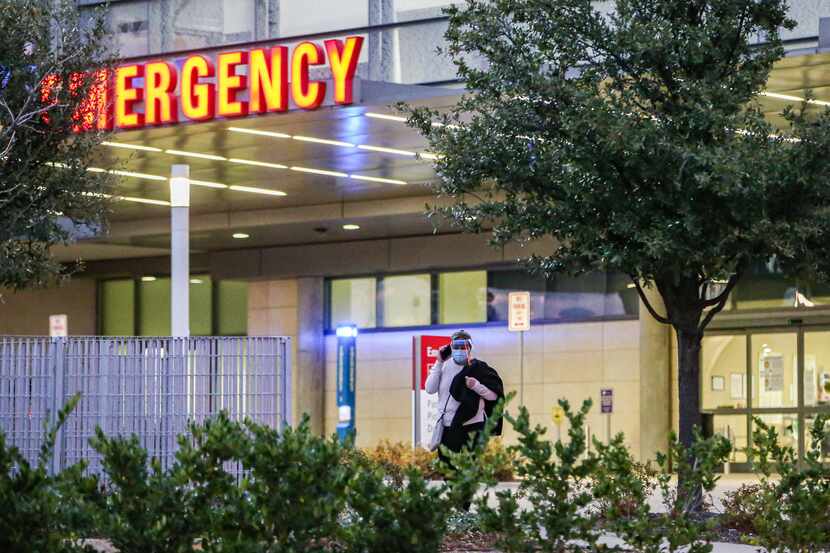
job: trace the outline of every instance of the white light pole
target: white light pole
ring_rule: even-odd
[[[190,195],[189,165],[177,164],[172,166],[170,184],[171,222],[171,335],[175,337],[189,337],[189,217]]]

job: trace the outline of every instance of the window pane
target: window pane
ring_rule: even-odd
[[[486,270],[463,272],[443,273],[439,275],[439,323],[444,324],[455,323],[486,322],[488,309],[487,276]]]
[[[244,281],[218,281],[218,333],[223,336],[242,335],[247,335],[247,309],[248,283]]]
[[[110,280],[101,282],[101,334],[109,336],[131,336],[135,334],[134,318],[135,306],[134,295],[135,285],[133,280],[129,279],[122,280]]]
[[[726,416],[716,415],[713,420],[714,434],[722,436],[728,440],[733,447],[728,459],[730,463],[743,463],[747,462],[748,435],[748,424],[747,415],[730,415]]]
[[[152,281],[141,281],[139,290],[140,322],[139,334],[143,336],[169,336],[171,332],[171,319],[170,315],[171,301],[170,282],[169,278],[158,278]]]
[[[751,270],[737,285],[733,293],[736,309],[765,309],[795,307],[796,285],[775,268],[773,261],[754,265]]]
[[[631,280],[627,275],[616,273],[609,273],[607,276],[607,284],[605,310],[605,316],[637,316],[639,313],[639,296]]]
[[[190,280],[189,314],[190,318],[189,325],[191,335],[200,336],[207,336],[212,334],[212,285],[211,278],[206,275],[193,275]]]
[[[727,336],[717,335],[704,338],[701,357],[702,409],[714,409],[722,407],[743,408],[747,406],[746,389],[746,336],[742,335]]]
[[[430,274],[414,275],[387,277],[383,280],[383,322],[385,327],[410,326],[422,326],[431,324],[431,311],[430,307],[431,295]]]
[[[830,332],[826,331],[804,332],[804,402],[806,406],[826,405],[830,404]]]
[[[592,273],[576,277],[572,277],[564,275],[556,277],[548,281],[545,297],[545,319],[570,321],[577,320],[585,320],[604,316],[606,297],[606,279],[604,273]]]
[[[488,321],[508,321],[508,293],[514,291],[531,291],[531,319],[536,320],[544,318],[544,307],[546,283],[544,279],[540,277],[521,270],[507,270],[503,271],[492,271],[489,275],[488,295],[487,299],[488,303],[487,309]]]
[[[752,385],[752,403],[754,407],[778,408],[783,407],[795,407],[797,403],[797,354],[796,333],[769,333],[751,335],[753,372]]]
[[[355,324],[359,328],[374,328],[376,324],[376,278],[359,278],[357,279],[339,279],[330,281],[330,323],[329,327],[333,329],[342,324]]]

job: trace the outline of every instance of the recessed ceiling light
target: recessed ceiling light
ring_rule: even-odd
[[[167,201],[150,199],[137,197],[123,196],[114,195],[112,196],[107,196],[117,201],[126,201],[130,202],[169,207],[171,203]]]
[[[345,224],[341,227],[345,230],[351,231],[354,230],[359,230],[360,226],[356,224]]]
[[[286,165],[264,162],[253,160],[249,160],[237,158],[231,158],[227,161],[234,163],[254,166],[270,168],[277,169],[289,169]]]
[[[105,141],[100,144],[109,147],[138,150],[142,151],[155,152],[162,152],[162,149],[138,144],[122,143]]]
[[[404,185],[408,184],[406,181],[376,177],[355,174],[351,174],[349,178],[359,180],[382,183],[389,184]]]
[[[351,148],[355,147],[355,144],[347,142],[334,140],[324,139],[306,136],[298,135],[294,135],[293,139],[300,141],[302,141],[323,144],[328,145],[344,147]]]
[[[190,184],[197,186],[208,187],[206,188],[225,189],[229,186],[221,183],[219,183],[194,179],[189,179]]]
[[[157,280],[157,277],[153,276],[142,276],[141,279],[142,282],[153,282]]]
[[[191,284],[201,284],[203,283],[203,279],[193,278],[189,280]]]
[[[239,233],[235,233],[231,236],[235,239],[246,239],[250,238],[250,235],[245,233],[237,232]]]
[[[165,153],[176,156],[185,157],[192,157],[202,159],[221,161],[225,161],[228,159],[223,156],[218,155],[195,152],[182,151],[180,150],[166,149]]]
[[[422,152],[418,154],[418,157],[429,160],[435,160],[439,157],[435,154],[426,152]]]
[[[129,177],[149,180],[162,181],[167,181],[168,178],[160,175],[156,175],[136,172],[117,170],[108,170],[97,167],[89,167],[86,171],[94,173],[106,173],[119,176]]]
[[[285,192],[278,190],[267,189],[255,187],[236,185],[232,185],[228,188],[231,190],[243,192],[254,193],[266,195],[278,196],[282,197],[287,195]]]
[[[341,172],[310,168],[297,166],[293,166],[289,169],[295,171],[329,176],[346,178],[349,175]]]
[[[406,118],[404,117],[378,113],[368,112],[365,115],[368,117],[393,121],[400,122],[405,122]]]
[[[405,156],[412,157],[416,157],[416,153],[417,152],[384,147],[362,144],[358,146],[358,148],[375,152],[386,153]]]
[[[259,130],[255,129],[250,129],[235,127],[229,127],[228,131],[247,134],[270,137],[275,138],[291,138],[290,134],[268,131]]]

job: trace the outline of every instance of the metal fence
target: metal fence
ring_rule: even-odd
[[[56,472],[83,459],[89,461],[89,471],[100,471],[100,457],[88,444],[98,425],[108,435],[137,435],[143,447],[165,467],[171,465],[177,446],[177,435],[185,431],[189,421],[200,422],[224,410],[233,420],[245,418],[280,429],[291,422],[291,389],[290,339],[281,337],[191,337],[187,338],[109,337],[0,337],[0,426],[8,444],[17,447],[30,462],[36,462],[45,436],[45,426],[55,423],[59,409],[78,392],[81,400],[58,434],[51,469]]]

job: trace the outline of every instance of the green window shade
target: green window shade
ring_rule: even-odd
[[[218,317],[217,330],[220,336],[247,335],[248,283],[243,281],[220,281],[217,283],[218,289]]]
[[[158,278],[152,281],[141,281],[139,287],[139,316],[140,325],[139,334],[143,336],[169,336],[171,332],[171,294],[169,278]]]
[[[135,334],[134,316],[135,308],[135,282],[129,279],[111,280],[101,282],[101,334],[109,336],[131,336]]]
[[[354,324],[361,328],[374,328],[376,324],[376,278],[359,278],[357,279],[339,279],[331,281],[330,294],[330,329],[342,324]]]
[[[487,322],[487,271],[468,271],[462,272],[443,273],[439,275],[439,324],[483,322]]]
[[[429,274],[413,275],[386,277],[383,281],[383,322],[385,327],[412,326],[422,326],[431,324],[431,278]]]
[[[198,336],[204,336],[211,335],[213,331],[212,324],[212,305],[213,299],[211,278],[207,275],[195,275],[190,278],[189,293],[189,314],[190,318],[189,325],[191,335]]]

